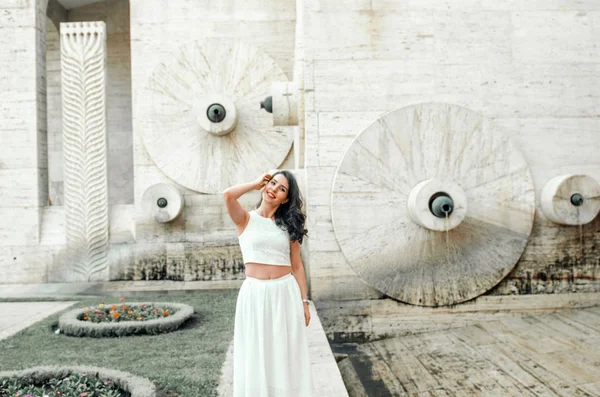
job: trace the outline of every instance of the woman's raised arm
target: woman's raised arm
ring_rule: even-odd
[[[241,226],[246,224],[248,213],[238,202],[238,198],[249,191],[254,190],[259,190],[273,177],[269,174],[265,173],[255,181],[242,184],[235,185],[226,189],[223,193],[223,197],[229,214],[234,223]]]

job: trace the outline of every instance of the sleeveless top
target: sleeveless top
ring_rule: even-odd
[[[290,253],[290,241],[288,232],[280,228],[272,219],[263,217],[254,210],[249,212],[250,218],[246,227],[242,233],[238,238],[242,253],[244,264],[250,262],[265,264],[284,266],[291,266]]]

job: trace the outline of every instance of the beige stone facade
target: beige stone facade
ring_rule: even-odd
[[[64,88],[62,82],[60,23],[103,22],[106,27],[106,70],[105,89],[108,245],[106,270],[98,274],[98,280],[173,280],[186,281],[235,280],[243,278],[243,266],[234,228],[219,193],[229,184],[246,182],[271,168],[291,169],[303,186],[309,234],[302,253],[310,283],[311,297],[316,300],[367,300],[384,298],[386,289],[359,274],[348,249],[352,228],[368,224],[349,207],[345,223],[336,221],[336,189],[359,189],[368,208],[374,190],[361,181],[337,178],[345,170],[363,166],[365,151],[352,160],[350,148],[390,111],[426,103],[440,105],[439,126],[444,126],[443,110],[455,105],[481,117],[482,143],[510,139],[529,173],[534,218],[519,238],[525,243],[497,268],[503,271],[488,277],[476,294],[494,295],[600,291],[597,275],[600,258],[600,217],[587,215],[586,225],[566,225],[550,220],[542,209],[542,190],[553,177],[580,175],[600,181],[600,45],[600,4],[594,1],[428,0],[261,1],[129,0],[84,1],[80,0],[7,0],[0,5],[0,84],[3,88],[0,107],[0,283],[43,283],[75,280],[69,276],[78,259],[67,256],[68,227],[65,184]],[[235,107],[238,125],[225,135],[198,133],[207,93]],[[496,225],[522,225],[530,221],[527,215],[498,211],[504,203],[519,201],[501,182],[493,194],[469,195],[498,205],[476,215]],[[143,201],[144,194],[160,184],[169,184],[181,205],[168,222],[159,222]],[[402,166],[384,157],[385,141],[370,141],[383,168],[372,168],[375,175],[400,175],[416,162]],[[260,102],[272,95],[280,103],[289,94],[293,100],[270,114],[259,108]],[[248,210],[259,200],[258,191],[240,199]],[[475,272],[489,267],[485,255],[470,264]],[[429,162],[419,165],[428,178],[440,178]],[[456,245],[466,252],[487,252],[482,246]],[[377,220],[389,217],[381,205]],[[361,271],[369,271],[369,261],[361,261]],[[500,163],[482,162],[481,169]],[[459,153],[466,147],[449,145]],[[464,222],[451,230],[459,234]],[[490,174],[481,171],[482,184]],[[393,239],[393,228],[383,234]],[[599,200],[591,193],[586,202]],[[411,192],[399,190],[398,198]],[[374,255],[373,269],[380,263]],[[407,122],[389,128],[403,128]]]

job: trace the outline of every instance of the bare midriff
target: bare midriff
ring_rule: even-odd
[[[249,262],[245,264],[245,275],[251,277],[261,279],[273,279],[281,277],[291,273],[291,266],[282,266],[265,264]]]

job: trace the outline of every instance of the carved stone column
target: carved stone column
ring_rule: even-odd
[[[75,23],[61,23],[61,58],[63,129],[64,155],[64,192],[65,202],[67,251],[69,259],[69,271],[65,276],[69,281],[84,280],[100,280],[108,278],[108,261],[107,256],[109,237],[108,209],[106,109],[105,101],[106,55],[106,28],[104,22],[79,22]]]

